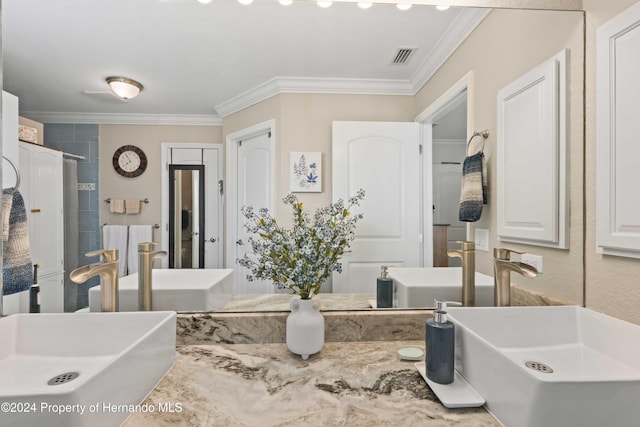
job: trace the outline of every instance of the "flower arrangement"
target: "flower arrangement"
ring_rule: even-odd
[[[253,235],[249,240],[253,254],[246,253],[238,262],[252,272],[246,277],[250,281],[261,279],[271,280],[277,287],[288,288],[302,299],[310,299],[319,292],[321,285],[333,271],[342,272],[340,258],[355,236],[354,232],[357,221],[362,218],[362,214],[353,215],[349,210],[355,205],[359,205],[365,194],[362,189],[345,204],[342,199],[326,207],[317,209],[312,220],[295,195],[289,194],[282,200],[285,204],[291,206],[293,215],[293,225],[291,229],[282,228],[264,207],[257,214],[251,206],[242,207],[241,211],[248,221],[245,225],[246,230]]]

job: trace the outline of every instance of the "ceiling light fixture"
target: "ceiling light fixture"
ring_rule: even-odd
[[[412,4],[408,3],[397,3],[396,6],[399,10],[404,11],[409,10],[412,6]]]
[[[143,85],[135,80],[119,76],[111,76],[106,78],[107,82],[114,93],[121,98],[126,100],[135,98],[143,89]]]
[[[317,0],[317,5],[322,8],[328,8],[332,6],[333,2],[331,1],[323,0],[319,0],[318,2]]]
[[[238,0],[239,3],[243,5],[249,5],[254,1],[252,0]]]
[[[442,11],[444,11],[450,8],[450,6],[448,5],[439,5],[435,6],[437,10]]]
[[[293,2],[293,0],[278,0],[280,4],[284,6],[288,6],[292,4]]]
[[[196,0],[199,2],[203,4],[208,4],[212,2],[212,0]]]
[[[369,2],[358,2],[357,4],[359,8],[364,9],[368,9],[372,7],[373,5],[373,3]]]

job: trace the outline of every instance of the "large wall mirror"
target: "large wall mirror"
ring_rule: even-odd
[[[570,67],[568,128],[570,133],[568,160],[569,178],[570,232],[568,249],[540,248],[515,244],[516,249],[544,255],[544,277],[523,283],[529,288],[542,294],[551,294],[569,302],[580,304],[584,296],[583,257],[583,126],[584,78],[583,74],[584,24],[583,11],[495,9],[486,14],[475,28],[469,28],[463,43],[446,37],[447,26],[426,28],[417,17],[424,13],[438,13],[432,6],[415,5],[408,12],[396,13],[394,5],[377,5],[364,12],[351,3],[336,3],[328,12],[305,2],[286,9],[273,1],[252,5],[277,20],[276,31],[295,37],[302,24],[318,25],[317,38],[329,35],[333,25],[348,28],[351,21],[385,34],[399,46],[409,47],[416,36],[440,41],[409,66],[417,72],[420,64],[433,63],[439,65],[416,88],[407,82],[394,94],[385,92],[384,96],[360,93],[325,93],[315,98],[309,93],[279,93],[277,102],[251,105],[242,110],[228,112],[222,121],[224,136],[276,117],[276,148],[279,192],[275,198],[277,205],[286,191],[285,186],[289,151],[322,151],[325,157],[324,176],[330,179],[331,122],[336,121],[412,121],[468,72],[473,72],[473,86],[466,94],[464,106],[451,120],[463,122],[459,125],[449,123],[450,116],[433,123],[438,152],[425,153],[444,170],[462,161],[459,154],[471,132],[487,129],[493,132],[487,142],[485,151],[489,160],[490,191],[496,190],[496,94],[505,85],[563,49],[569,49]],[[202,228],[202,191],[218,191],[217,183],[202,182],[206,174],[198,167],[181,165],[172,168],[169,189],[171,200],[170,264],[177,268],[196,268],[201,266],[203,239],[208,238]],[[34,37],[27,31],[17,31],[12,23],[10,38],[5,39],[5,90],[15,92],[23,100],[40,96],[37,87],[21,86],[25,80],[14,72],[26,63],[34,64],[31,73],[41,73],[48,68],[38,56],[27,50],[16,52],[10,44],[20,37]],[[360,54],[371,43],[364,32],[345,31],[343,42],[351,47],[353,38],[360,45],[342,55],[341,75],[330,76],[340,81],[368,77],[359,73],[367,69],[367,59]],[[494,191],[480,221],[470,226],[457,224],[453,239],[465,238],[473,240],[475,228],[488,230],[489,247],[514,246],[500,242],[496,234],[496,196]],[[229,27],[246,27],[250,8],[226,7],[224,19]],[[301,196],[307,207],[323,206],[331,202],[331,182],[325,180],[322,193]],[[238,304],[233,310],[244,311],[288,309],[288,303],[273,307],[259,302],[253,305]],[[479,251],[475,262],[479,271],[491,275],[491,253]],[[9,0],[3,10],[3,22],[22,22],[11,13],[18,8],[19,0]],[[333,308],[355,309],[347,295],[333,294]],[[234,87],[231,76],[226,100],[266,82],[262,79],[241,90]],[[322,64],[335,58],[338,52],[327,48],[323,56],[316,58],[317,70],[321,72]],[[288,77],[317,77],[312,75],[297,76],[295,52],[291,52]],[[403,65],[394,65],[386,78],[398,84]],[[449,23],[463,27],[464,14],[454,15],[460,11],[452,7]],[[65,103],[63,93],[49,100],[52,110]],[[82,37],[91,38],[92,22],[82,22]],[[49,84],[53,87],[68,76],[51,74]],[[249,65],[263,70],[279,69],[273,64],[265,63]],[[48,36],[40,41],[53,46],[64,43]],[[439,222],[444,201],[438,205],[432,222]],[[536,49],[541,43],[550,46],[548,55]],[[139,98],[152,97],[152,84]],[[555,37],[558,32],[546,30],[564,27],[563,36]],[[450,160],[448,151],[456,151],[456,160]],[[194,75],[194,79],[208,80],[213,77]],[[247,26],[246,39],[251,37],[251,28]],[[296,15],[304,9],[304,20]],[[275,213],[286,215],[279,206]],[[220,44],[227,39],[221,33]],[[383,11],[393,6],[393,13]],[[135,106],[133,101],[123,109]],[[174,4],[170,1],[157,4]]]

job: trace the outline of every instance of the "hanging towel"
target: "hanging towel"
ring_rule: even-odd
[[[125,206],[125,210],[127,214],[139,214],[141,209],[141,201],[139,200],[125,200],[124,202]]]
[[[483,205],[487,203],[487,189],[486,162],[482,151],[467,157],[466,157],[463,164],[463,168],[459,217],[459,221],[472,222],[478,221],[481,217]]]
[[[482,188],[483,200],[483,204],[487,204],[488,202],[488,183],[487,166],[487,162],[486,158],[482,152]]]
[[[110,201],[110,211],[111,213],[124,214],[125,212],[125,203],[123,199],[117,199],[111,198]]]
[[[119,277],[125,276],[127,269],[127,226],[121,225],[103,225],[103,249],[118,249],[119,265]]]
[[[138,272],[138,243],[152,242],[153,238],[152,233],[152,225],[131,225],[129,229],[128,252],[127,267],[128,265],[127,274],[132,274]]]
[[[8,295],[29,290],[33,283],[33,266],[30,255],[29,230],[26,211],[23,196],[16,190],[12,188],[3,190],[2,196],[3,230],[3,289],[4,295]]]

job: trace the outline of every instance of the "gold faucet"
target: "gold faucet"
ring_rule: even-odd
[[[119,311],[118,293],[118,276],[119,270],[118,249],[108,249],[90,252],[85,255],[89,257],[101,255],[101,262],[83,266],[73,270],[70,274],[70,279],[79,284],[83,283],[95,276],[100,276],[101,280],[101,308],[103,312],[115,312]]]
[[[461,250],[453,250],[447,252],[448,257],[459,257],[462,261],[462,305],[466,307],[471,307],[475,306],[475,243],[470,241],[457,241],[461,246]]]
[[[152,251],[153,247],[158,243],[148,242],[138,244],[139,267],[138,276],[138,305],[139,311],[152,311],[152,275],[153,259],[160,258],[167,256],[167,251]]]
[[[511,306],[510,295],[510,273],[515,272],[520,274],[525,277],[536,277],[539,273],[535,267],[521,262],[510,261],[510,253],[523,254],[523,252],[502,248],[494,248],[494,307]]]

